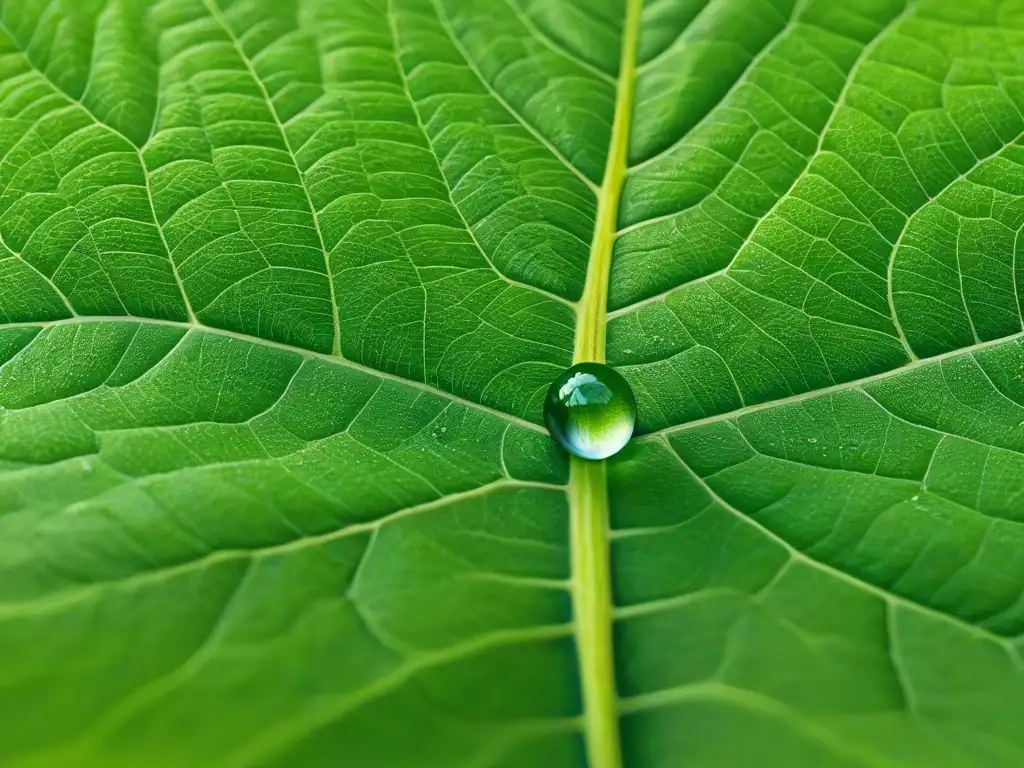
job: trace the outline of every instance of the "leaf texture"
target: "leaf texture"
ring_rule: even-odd
[[[1015,0],[464,0],[9,0],[0,3],[0,645],[0,763],[16,767],[341,766],[388,768],[674,768],[678,766],[1020,766],[1024,742],[1015,714],[1024,701],[1024,333],[1016,257],[1024,217],[1024,3]],[[621,455],[582,474],[539,427],[544,389],[584,345],[609,360],[635,387],[641,433]],[[603,543],[610,596],[585,615],[606,619],[612,668],[590,665],[581,596],[604,594],[580,579],[581,544]],[[606,512],[609,524],[578,538],[581,503]],[[596,713],[586,692],[597,689],[614,709]]]

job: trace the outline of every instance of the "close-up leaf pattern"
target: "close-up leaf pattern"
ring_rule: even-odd
[[[652,768],[750,766],[1010,768],[1024,764],[1024,472],[1024,267],[1024,0],[0,0],[0,656],[0,765],[16,768],[262,767],[443,768]],[[634,440],[605,463],[569,458],[542,426],[547,386],[574,362],[608,362],[633,386],[638,413]]]

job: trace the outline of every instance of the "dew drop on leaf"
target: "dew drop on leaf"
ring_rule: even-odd
[[[636,418],[636,401],[630,386],[622,376],[609,366],[596,363],[579,363],[567,369],[550,385],[545,402],[544,413],[547,426],[555,440],[570,453],[588,459],[602,459],[614,455],[627,444],[632,435]]]

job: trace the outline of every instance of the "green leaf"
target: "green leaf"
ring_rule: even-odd
[[[1024,333],[1016,257],[1024,221],[1024,5],[1017,0],[14,0],[0,4],[0,664],[0,764],[14,768],[264,767],[447,768],[675,768],[679,766],[890,766],[1015,768],[1024,762],[1024,462]],[[634,385],[640,436],[608,463],[569,462],[539,424],[546,385],[574,360],[608,360]]]

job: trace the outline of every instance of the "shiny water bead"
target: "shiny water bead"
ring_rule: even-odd
[[[579,363],[567,369],[550,385],[545,402],[544,413],[547,426],[556,441],[572,454],[588,459],[602,459],[613,455],[622,449],[632,436],[636,418],[636,402],[630,386],[622,376],[609,366],[596,363]]]

